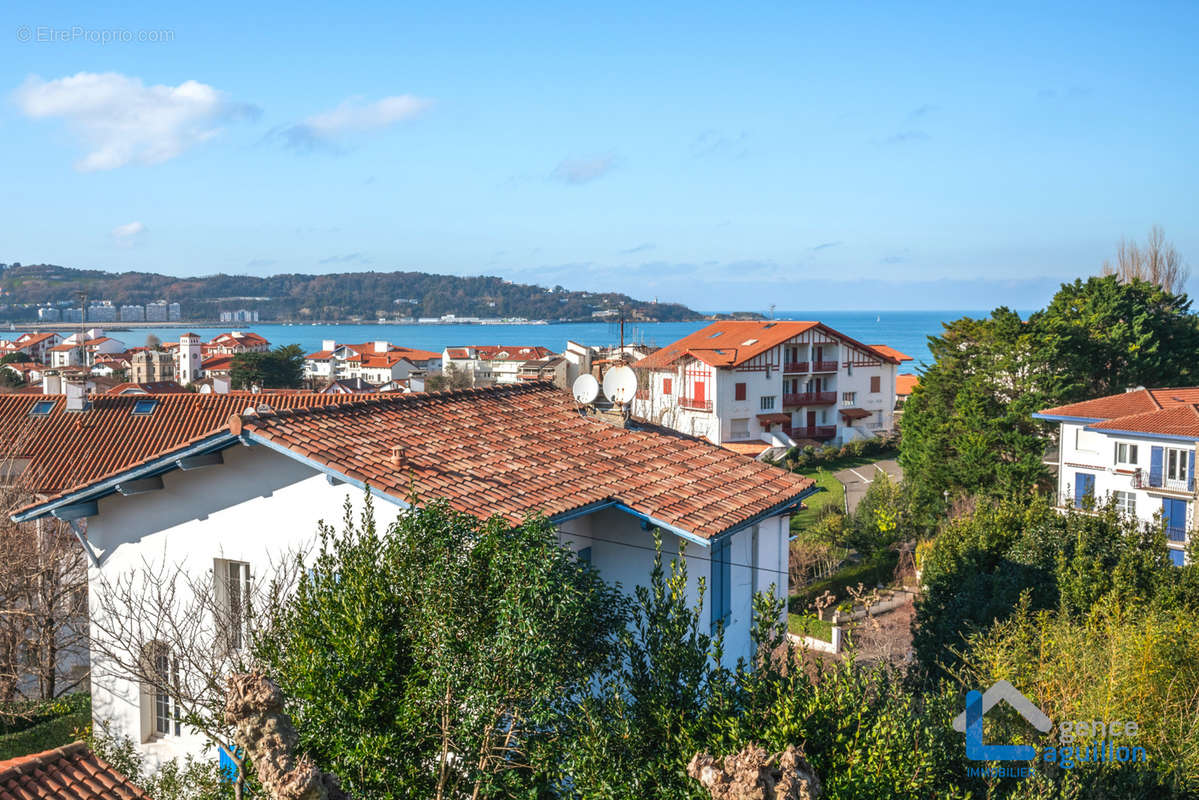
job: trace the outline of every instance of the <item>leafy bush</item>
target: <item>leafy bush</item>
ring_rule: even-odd
[[[849,589],[861,584],[870,587],[890,582],[898,562],[898,553],[889,550],[879,552],[871,559],[845,567],[826,579],[809,585],[790,597],[789,606],[791,613],[806,613],[816,599],[828,592],[839,598],[844,597]]]
[[[223,779],[215,759],[200,761],[189,756],[181,762],[175,759],[169,760],[150,770],[136,743],[131,738],[114,736],[105,727],[98,732],[92,732],[85,740],[93,752],[155,800],[231,800],[235,797],[233,785]]]
[[[43,751],[62,746],[77,740],[91,725],[91,702],[88,693],[75,693],[52,701],[3,707],[0,717],[0,760]]]

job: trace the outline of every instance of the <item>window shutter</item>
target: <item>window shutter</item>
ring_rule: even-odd
[[[747,395],[747,387],[746,383],[735,383],[735,400],[744,401]]]
[[[672,378],[668,377],[663,379],[663,394],[668,395],[672,394],[673,383]]]
[[[1196,455],[1194,450],[1190,450],[1188,458],[1188,491],[1194,492],[1195,487],[1195,471]]]
[[[1086,475],[1082,473],[1075,473],[1074,504],[1075,508],[1082,508],[1085,495],[1085,481]]]
[[[1163,448],[1159,446],[1152,446],[1151,453],[1149,484],[1152,487],[1160,487],[1164,484],[1162,480],[1163,474]]]

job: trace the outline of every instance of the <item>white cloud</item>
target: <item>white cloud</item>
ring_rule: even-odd
[[[191,147],[218,135],[221,122],[256,115],[255,107],[231,102],[226,94],[208,85],[190,80],[175,86],[160,85],[146,86],[140,79],[116,73],[81,73],[48,81],[32,75],[14,92],[13,97],[22,113],[33,119],[62,118],[81,141],[88,153],[75,165],[81,171],[109,170],[130,164],[158,164],[172,159]]]
[[[139,242],[145,233],[146,229],[145,225],[139,221],[135,221],[115,227],[110,233],[115,244],[122,247],[130,247]]]
[[[347,136],[382,129],[417,116],[432,106],[432,101],[406,94],[386,97],[374,102],[366,102],[360,97],[350,98],[331,110],[311,116],[299,123],[283,129],[280,133],[286,145],[298,149],[337,148]]]
[[[602,155],[565,159],[558,164],[551,174],[551,178],[570,184],[583,184],[599,178],[611,171],[616,165],[616,159],[613,153]]]

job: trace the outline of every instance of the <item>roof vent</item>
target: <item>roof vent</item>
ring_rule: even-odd
[[[1145,386],[1133,386],[1131,387],[1127,387],[1125,390],[1126,393],[1131,393],[1145,390]]]
[[[393,465],[397,467],[402,467],[405,463],[405,451],[402,446],[396,445],[391,448],[390,460]]]

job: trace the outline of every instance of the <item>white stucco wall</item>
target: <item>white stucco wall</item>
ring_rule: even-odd
[[[1059,503],[1069,506],[1073,504],[1077,475],[1081,473],[1093,475],[1095,480],[1095,496],[1098,501],[1107,500],[1116,490],[1135,494],[1136,518],[1150,524],[1159,524],[1164,497],[1187,500],[1186,531],[1195,530],[1195,505],[1193,492],[1167,490],[1148,486],[1152,447],[1174,448],[1190,452],[1195,449],[1193,443],[1107,434],[1096,431],[1083,431],[1084,425],[1075,423],[1062,423],[1060,429],[1060,458],[1058,474]],[[1116,464],[1115,456],[1117,443],[1137,445],[1137,463]],[[1139,468],[1142,474],[1142,488],[1134,488],[1132,471]],[[1182,547],[1184,543],[1172,542],[1171,546]]]
[[[116,495],[100,500],[99,514],[88,521],[88,540],[101,556],[101,565],[88,570],[92,617],[99,613],[98,597],[104,582],[143,568],[145,563],[180,565],[191,575],[202,576],[217,558],[248,562],[256,586],[269,580],[271,569],[290,553],[311,551],[320,518],[339,526],[345,499],[360,507],[363,493],[350,485],[331,485],[323,474],[266,448],[236,446],[224,451],[225,464],[197,470],[164,474],[164,489],[127,497]],[[786,597],[788,517],[774,517],[733,536],[731,552],[732,617],[726,637],[726,659],[731,666],[738,657],[750,657],[751,594],[775,583],[778,597]],[[562,539],[576,549],[592,546],[592,562],[607,580],[620,583],[627,591],[648,583],[653,555],[653,537],[635,518],[611,509],[562,523]],[[112,674],[93,651],[92,697],[94,718],[108,721],[113,731],[137,741],[151,764],[190,754],[216,760],[215,750],[204,755],[206,744],[201,735],[184,727],[181,735],[152,736],[143,711],[141,688],[136,682]],[[699,577],[711,579],[707,549],[695,543],[686,547],[692,596],[697,598]],[[375,504],[379,525],[390,523],[400,508],[378,499]],[[664,533],[664,553],[678,554],[678,537]],[[93,623],[92,637],[101,635]]]

